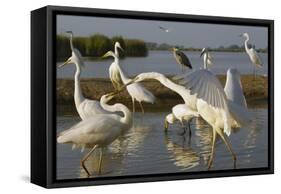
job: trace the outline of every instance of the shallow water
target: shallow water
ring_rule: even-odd
[[[203,171],[207,171],[207,163],[210,155],[212,131],[210,127],[201,120],[195,119],[191,122],[192,134],[191,140],[189,143],[188,132],[182,137],[182,127],[178,124],[170,125],[167,133],[164,132],[163,127],[164,119],[168,112],[160,112],[155,113],[145,113],[143,116],[140,112],[135,114],[134,125],[129,131],[118,139],[106,149],[103,156],[102,171],[98,176],[98,150],[87,160],[86,165],[93,177],[100,176],[110,176],[169,173],[178,172]],[[268,135],[268,114],[266,109],[251,109],[256,118],[256,120],[250,128],[241,129],[231,134],[230,138],[230,142],[237,156],[236,169],[247,168],[266,167],[268,163],[267,159]],[[80,159],[90,150],[86,149],[83,154],[77,149],[72,151],[71,145],[61,144],[57,144],[57,179],[64,179],[83,178],[87,176],[84,171],[80,166]],[[234,167],[231,155],[222,141],[218,138],[216,145],[216,151],[212,170],[233,169]],[[57,131],[58,133],[70,127],[80,121],[79,117],[69,117],[59,116],[57,119]]]
[[[181,67],[177,64],[171,51],[150,51],[148,57],[131,57],[120,60],[120,64],[126,72],[130,75],[135,75],[143,72],[147,72],[156,71],[160,73],[167,74],[177,74],[181,73]],[[253,74],[253,66],[250,61],[249,58],[245,52],[211,52],[214,59],[214,65],[211,69],[212,72],[216,74],[225,74],[228,68],[233,67],[237,68],[243,74]],[[82,77],[93,78],[108,78],[109,76],[108,70],[110,65],[113,61],[110,57],[108,60],[96,61],[85,61],[86,66],[82,73]],[[203,61],[200,57],[200,52],[195,52],[185,51],[185,53],[189,58],[194,69],[200,69],[203,65]],[[74,65],[69,65],[62,68],[57,69],[57,78],[72,78],[74,73],[75,69]],[[264,63],[264,67],[257,69],[257,74],[266,75],[268,70],[267,67],[268,55],[265,53],[258,53]],[[58,62],[59,65],[62,62]]]

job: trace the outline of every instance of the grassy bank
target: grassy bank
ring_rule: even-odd
[[[266,101],[268,97],[268,81],[267,77],[261,76],[256,77],[255,86],[253,80],[253,75],[241,75],[241,80],[246,98],[249,106],[258,106],[262,107],[266,105]],[[148,89],[153,92],[157,99],[154,105],[143,103],[145,109],[154,111],[166,109],[168,110],[175,105],[183,102],[180,96],[167,88],[162,86],[159,82],[152,80],[143,82],[143,85]],[[74,99],[73,101],[74,85],[74,81],[71,79],[57,79],[57,104],[58,112],[75,112]],[[107,79],[81,79],[81,85],[84,96],[90,99],[94,99],[99,100],[102,95],[109,92],[114,91],[111,82]],[[131,99],[128,93],[125,90],[117,96],[111,103],[119,102],[131,107]],[[224,86],[226,77],[223,75],[219,75],[218,78]],[[139,108],[137,104],[137,109]]]
[[[96,34],[86,37],[74,37],[73,40],[74,47],[76,47],[81,53],[83,57],[87,57],[93,59],[100,57],[110,50],[114,50],[114,45],[117,40],[125,51],[120,53],[120,57],[130,56],[131,57],[144,57],[148,55],[148,50],[144,41],[136,39],[126,39],[121,36],[115,36],[110,38],[104,35],[100,34]],[[57,53],[57,61],[63,61],[67,59],[71,54],[69,37],[61,35],[57,35],[56,39]]]

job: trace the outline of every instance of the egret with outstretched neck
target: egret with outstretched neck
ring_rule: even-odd
[[[127,90],[130,95],[132,99],[132,104],[133,108],[132,109],[134,113],[135,111],[135,100],[138,101],[142,111],[143,114],[144,112],[144,108],[143,110],[142,102],[146,102],[151,103],[153,104],[155,100],[155,96],[149,91],[145,88],[139,83],[133,83],[133,84],[126,86]],[[126,84],[132,81],[124,72],[122,68],[120,67],[119,63],[119,59],[116,55],[116,54],[111,51],[109,51],[102,57],[110,57],[110,56],[114,58],[114,63],[113,61],[112,65],[117,67],[121,77],[123,84]]]
[[[83,96],[81,87],[80,82],[81,68],[84,67],[84,63],[81,55],[78,49],[74,48],[73,43],[73,34],[70,30],[66,32],[70,34],[70,43],[72,54],[63,64],[59,65],[60,68],[69,64],[75,64],[76,69],[74,77],[74,100],[77,112],[82,120],[88,119],[97,114],[104,114],[109,113],[103,109],[100,104],[99,101],[93,100],[88,99]]]
[[[248,118],[241,118],[240,109],[236,106],[229,106],[229,102],[227,98],[223,88],[216,76],[209,71],[205,69],[198,70],[188,73],[174,77],[172,81],[164,76],[164,75],[156,72],[142,73],[138,75],[133,79],[131,83],[139,82],[150,79],[154,79],[159,81],[163,85],[180,95],[188,106],[192,110],[198,113],[213,129],[213,135],[211,155],[208,166],[209,168],[212,166],[214,155],[216,138],[217,134],[221,137],[230,152],[231,152],[234,163],[236,163],[236,156],[224,134],[231,135],[231,126],[237,126],[237,122],[242,127],[241,121],[244,121]]]
[[[100,150],[99,163],[99,174],[101,173],[101,169],[103,149],[110,144],[115,140],[122,134],[132,127],[132,115],[129,109],[124,105],[119,103],[112,105],[108,105],[107,102],[111,100],[119,91],[113,93],[107,94],[102,96],[100,101],[101,107],[112,114],[100,114],[96,115],[91,118],[82,121],[75,125],[69,129],[64,131],[58,135],[57,140],[58,143],[68,143],[73,144],[75,147],[90,148],[92,149],[85,155],[81,161],[81,166],[86,172],[89,177],[91,175],[85,165],[85,162],[89,157],[97,148],[101,148]],[[123,116],[118,115],[120,114],[115,114],[115,112],[122,112]]]

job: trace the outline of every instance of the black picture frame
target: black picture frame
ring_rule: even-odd
[[[206,16],[160,13],[98,9],[52,6],[47,6],[31,12],[31,182],[38,185],[48,188],[94,185],[109,184],[132,183],[137,182],[162,181],[202,178],[222,177],[248,175],[269,174],[274,173],[274,20],[268,20]],[[268,107],[269,120],[268,125],[268,168],[263,168],[242,169],[230,170],[224,170],[204,172],[176,173],[170,174],[125,176],[104,178],[100,178],[56,180],[56,102],[56,48],[55,50],[56,18],[57,14],[109,17],[172,21],[221,24],[226,24],[252,26],[263,26],[268,28],[268,86],[269,90]]]

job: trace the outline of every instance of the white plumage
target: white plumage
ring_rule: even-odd
[[[255,50],[254,48],[249,48],[248,43],[249,39],[249,35],[248,33],[244,33],[240,36],[243,36],[245,38],[244,47],[245,45],[245,50],[248,55],[250,59],[250,60],[253,64],[254,65],[258,67],[262,67],[263,65],[263,64],[258,54]]]
[[[73,39],[73,35],[71,32],[67,32],[70,33],[70,43],[72,52],[72,56],[68,58],[69,59],[58,67],[62,67],[68,64],[75,64],[76,68],[76,70],[74,78],[74,100],[77,111],[79,115],[82,120],[88,119],[97,114],[107,114],[108,112],[104,110],[101,106],[99,101],[87,99],[83,96],[80,84],[80,79],[81,69],[84,65],[81,54],[80,53],[78,49],[74,48],[72,37]]]
[[[122,81],[118,66],[118,64],[116,63],[112,63],[109,68],[109,76],[112,83],[115,89],[117,89],[121,88],[123,84]],[[114,47],[115,49],[115,54],[119,59],[119,54],[118,49],[119,49],[123,50],[119,42],[116,42]]]
[[[90,175],[84,163],[93,151],[98,147],[102,148],[110,144],[125,131],[132,127],[132,118],[131,113],[127,107],[121,104],[107,105],[106,103],[116,94],[109,94],[107,95],[103,95],[101,99],[101,104],[102,108],[112,113],[110,114],[98,114],[90,118],[83,120],[69,129],[59,134],[57,138],[57,143],[70,143],[78,147],[82,147],[83,148],[88,147],[92,148],[90,152],[81,160],[81,164],[84,169],[88,175]],[[119,111],[123,113],[123,117],[113,113]],[[102,149],[101,149],[100,156],[100,162],[99,166],[101,167],[102,153]]]
[[[177,93],[182,97],[186,104],[192,111],[197,112],[204,120],[210,124],[213,129],[212,153],[209,162],[209,169],[211,166],[213,161],[214,151],[216,137],[217,133],[223,140],[233,157],[233,160],[236,161],[236,157],[230,145],[224,136],[223,132],[230,136],[231,132],[231,127],[237,126],[238,121],[237,117],[241,117],[244,115],[239,115],[240,108],[233,104],[233,106],[229,106],[229,102],[227,98],[223,88],[216,76],[209,71],[204,69],[194,71],[181,75],[175,76],[172,81],[167,78],[162,74],[154,72],[146,73],[142,73],[135,77],[134,82],[138,82],[149,79],[156,79],[165,86]],[[243,111],[248,112],[244,108]],[[233,107],[234,109],[228,110]]]
[[[149,91],[139,83],[133,83],[133,84],[126,86],[127,90],[130,95],[132,99],[133,108],[133,112],[135,112],[135,108],[134,103],[135,100],[139,102],[141,108],[143,113],[144,113],[144,110],[141,103],[143,102],[154,103],[155,99],[155,96]],[[122,68],[120,67],[119,63],[119,59],[116,55],[116,54],[111,51],[109,51],[102,57],[106,57],[110,56],[114,57],[114,62],[111,64],[118,68],[123,84],[126,84],[132,81],[124,72]]]
[[[206,64],[205,62],[204,64],[204,68],[206,69],[210,66],[214,66],[214,61],[213,57],[209,51],[207,50],[209,49],[203,48],[201,52],[201,57],[203,54],[203,58],[204,62],[206,61]]]
[[[195,117],[199,117],[199,115],[198,113],[194,111],[189,109],[189,107],[185,104],[178,104],[172,108],[172,113],[168,114],[165,119],[165,128],[167,131],[168,127],[168,123],[170,124],[174,124],[176,120],[180,121],[181,124],[184,129],[184,134],[185,132],[185,124],[188,124],[189,130],[189,134],[191,134],[190,123],[191,119]]]

